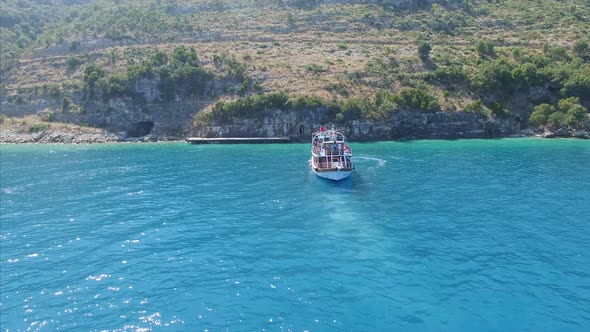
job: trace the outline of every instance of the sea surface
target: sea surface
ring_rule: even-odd
[[[0,241],[1,331],[178,331],[590,331],[590,140],[499,139],[492,140],[422,141],[352,144],[356,171],[350,179],[336,184],[316,177],[309,171],[309,144],[263,145],[216,145],[194,146],[182,143],[79,145],[0,145]]]

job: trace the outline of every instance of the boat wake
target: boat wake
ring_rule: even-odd
[[[380,166],[384,166],[387,161],[387,160],[382,159],[378,158],[368,157],[358,157],[357,156],[353,157],[354,160],[358,160],[360,159],[365,160],[376,161],[379,167]]]

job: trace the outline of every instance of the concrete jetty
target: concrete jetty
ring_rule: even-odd
[[[208,138],[196,137],[192,137],[185,140],[191,144],[258,144],[281,143],[286,143],[290,142],[290,137],[238,137],[216,138]]]

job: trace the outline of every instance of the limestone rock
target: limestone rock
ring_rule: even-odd
[[[568,128],[562,127],[555,131],[554,133],[556,137],[570,137],[571,135],[571,134]]]

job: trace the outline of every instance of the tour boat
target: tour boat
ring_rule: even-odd
[[[323,126],[319,131],[315,132],[312,137],[312,150],[311,148],[312,157],[310,162],[312,170],[317,176],[331,180],[338,181],[347,178],[352,172],[354,168],[352,160],[352,149],[348,146],[345,135],[333,128],[327,131]]]

